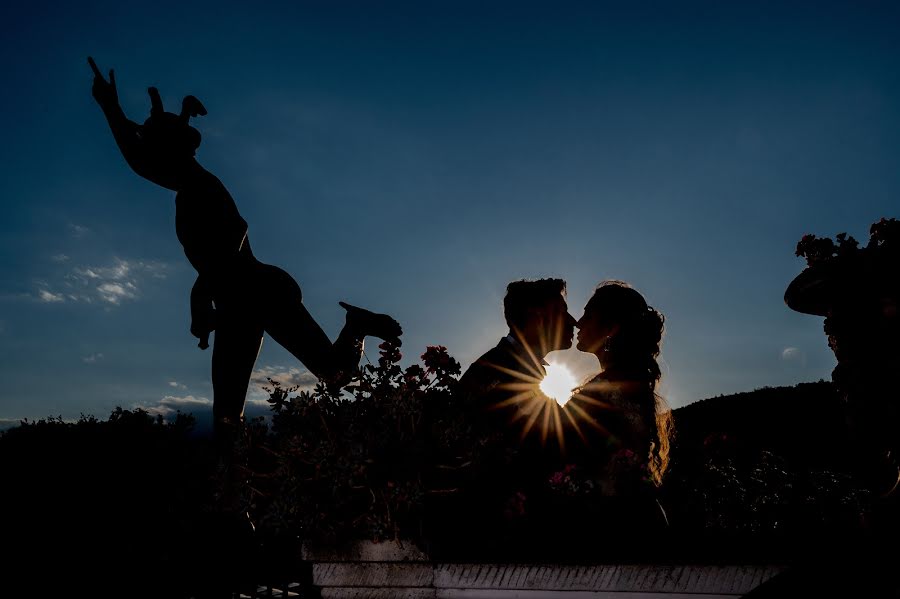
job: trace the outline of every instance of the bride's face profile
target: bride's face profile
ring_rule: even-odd
[[[581,351],[594,354],[600,356],[603,352],[604,347],[610,335],[611,330],[611,326],[608,319],[602,317],[598,310],[591,308],[590,303],[586,308],[583,316],[577,323],[578,330],[577,337],[577,349]]]

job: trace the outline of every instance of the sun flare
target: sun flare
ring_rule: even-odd
[[[566,404],[571,397],[573,391],[577,385],[577,381],[571,371],[565,366],[561,364],[551,363],[546,368],[546,375],[540,383],[540,388],[543,393],[556,401],[561,406]]]

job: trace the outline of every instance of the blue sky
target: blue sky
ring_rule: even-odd
[[[393,314],[403,325],[407,364],[431,344],[443,344],[466,366],[505,333],[500,302],[507,282],[524,277],[561,276],[568,281],[571,312],[578,318],[595,284],[608,277],[630,281],[668,318],[663,352],[664,392],[675,407],[709,396],[829,377],[834,364],[818,318],[791,313],[781,299],[788,283],[804,266],[792,253],[801,235],[847,232],[865,239],[870,222],[896,215],[900,190],[900,13],[892,2],[677,2],[330,2],[275,3],[6,3],[0,12],[4,131],[0,154],[0,419],[106,414],[114,407],[203,408],[211,397],[209,359],[189,334],[188,293],[194,277],[174,234],[174,195],[137,177],[125,165],[92,98],[86,55],[116,70],[121,101],[129,117],[142,122],[150,109],[145,87],[155,84],[173,112],[185,94],[198,95],[210,113],[194,123],[204,136],[197,158],[227,185],[248,223],[254,251],[261,260],[283,267],[300,282],[309,309],[333,338],[342,326],[340,299]],[[258,362],[258,377],[308,382],[301,364],[268,339]]]

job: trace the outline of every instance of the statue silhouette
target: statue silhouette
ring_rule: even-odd
[[[862,248],[853,237],[841,232],[834,240],[806,234],[797,245],[796,256],[805,258],[808,266],[790,282],[784,296],[787,306],[797,312],[824,317],[824,331],[837,362],[832,374],[833,383],[842,395],[849,432],[848,446],[853,453],[855,481],[872,495],[862,521],[863,534],[851,539],[836,537],[831,543],[819,543],[811,555],[746,595],[755,599],[767,599],[810,596],[900,597],[894,553],[883,548],[894,546],[900,530],[900,435],[897,428],[900,412],[896,375],[900,366],[900,288],[900,220],[883,218],[870,226],[870,240]]]
[[[180,114],[165,112],[159,94],[155,87],[148,88],[151,101],[150,117],[141,126],[128,119],[119,104],[114,71],[110,70],[108,82],[91,57],[87,59],[94,73],[92,93],[106,117],[118,147],[129,166],[142,177],[176,193],[176,234],[198,276],[191,292],[192,334],[200,339],[199,348],[206,349],[210,332],[215,331],[212,367],[214,398],[214,436],[229,445],[240,421],[251,374],[265,333],[298,358],[312,373],[334,389],[348,383],[358,368],[364,337],[373,336],[399,343],[401,327],[393,318],[339,302],[346,311],[346,323],[333,344],[302,303],[301,288],[291,276],[279,268],[258,261],[251,252],[247,225],[222,182],[198,163],[194,155],[202,140],[199,132],[189,125],[190,118],[207,114],[201,102],[193,96],[184,97]]]

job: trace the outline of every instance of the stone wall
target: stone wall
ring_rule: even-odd
[[[536,564],[476,564],[431,562],[415,545],[392,543],[361,543],[343,551],[303,549],[303,559],[312,563],[312,581],[323,599],[592,599],[679,599],[693,597],[711,599],[742,596],[781,571],[782,567],[758,565],[714,565],[603,564],[589,565]]]

